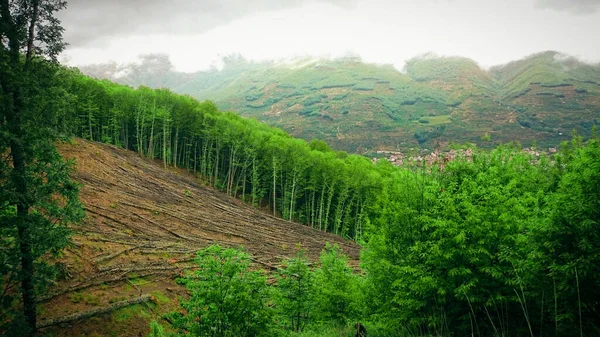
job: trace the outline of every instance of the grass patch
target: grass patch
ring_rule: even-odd
[[[83,299],[83,294],[78,292],[76,292],[72,294],[70,298],[73,303],[80,303]]]
[[[128,307],[117,310],[112,314],[114,321],[119,322],[125,322],[135,317],[146,319],[150,319],[151,316],[146,307],[140,304],[136,304]]]
[[[150,281],[144,278],[130,278],[129,280],[133,285],[138,286],[142,286],[150,283]]]
[[[171,299],[164,294],[163,292],[159,291],[155,291],[151,292],[151,294],[155,299],[157,304],[159,305],[166,304],[170,303]]]
[[[99,296],[95,296],[91,294],[84,293],[78,292],[76,292],[72,294],[70,298],[73,303],[80,303],[82,302],[88,305],[96,306],[100,304]]]
[[[424,119],[428,120],[428,124],[433,125],[439,125],[449,123],[451,122],[450,116],[448,115],[442,115],[440,116],[432,116],[422,117],[422,119]]]

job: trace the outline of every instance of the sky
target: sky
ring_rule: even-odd
[[[58,14],[65,29],[64,38],[70,45],[62,56],[62,61],[75,66],[112,62],[123,63],[136,62],[142,54],[167,54],[177,71],[191,72],[206,69],[217,64],[226,55],[239,54],[252,61],[275,60],[307,56],[332,58],[349,55],[360,56],[365,62],[391,64],[401,69],[407,59],[427,53],[433,53],[443,56],[463,56],[473,59],[484,68],[513,61],[538,52],[552,50],[575,56],[586,62],[600,62],[600,49],[597,43],[600,30],[600,0],[170,0],[68,0],[68,8]]]

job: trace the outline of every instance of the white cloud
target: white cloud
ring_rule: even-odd
[[[134,61],[139,54],[156,53],[168,53],[176,69],[184,71],[193,71],[207,68],[223,56],[238,52],[250,60],[280,59],[303,55],[333,57],[355,53],[368,62],[393,64],[401,68],[405,60],[416,55],[431,52],[443,55],[458,55],[472,58],[483,66],[489,66],[510,61],[542,50],[556,50],[598,62],[600,58],[600,49],[596,48],[596,32],[600,31],[600,15],[574,16],[567,12],[538,10],[532,2],[509,0],[477,1],[473,0],[423,1],[410,0],[396,1],[378,0],[353,2],[351,6],[339,6],[339,0],[334,4],[330,1],[302,1],[301,5],[282,9],[256,12],[207,30],[174,33],[170,32],[116,36],[103,46],[75,46],[66,51],[73,64],[80,65],[106,62],[112,60],[122,63]]]
[[[556,10],[559,11],[565,11],[580,15],[585,15],[595,13],[600,7],[600,0],[536,0],[536,4],[539,8]]]

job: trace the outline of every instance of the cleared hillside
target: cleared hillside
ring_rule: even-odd
[[[296,254],[297,247],[305,248],[308,259],[315,261],[326,242],[338,244],[350,258],[351,265],[357,266],[360,246],[334,235],[270,216],[222,193],[201,185],[183,169],[164,169],[160,163],[143,159],[135,153],[110,146],[76,139],[73,144],[62,144],[59,150],[65,157],[76,161],[75,179],[82,184],[80,197],[85,206],[87,217],[84,223],[74,229],[74,246],[67,249],[61,259],[63,279],[42,298],[40,325],[50,320],[93,309],[103,308],[112,304],[146,295],[152,296],[153,302],[139,304],[81,321],[47,328],[50,332],[63,336],[135,336],[147,334],[150,320],[159,318],[160,314],[177,307],[177,296],[184,295],[184,290],[173,280],[187,268],[193,267],[193,259],[197,250],[211,244],[233,247],[244,246],[255,258],[255,266],[269,271],[279,266],[282,259]]]
[[[82,68],[83,73],[134,86],[167,87],[178,93],[215,101],[221,110],[229,110],[282,128],[294,136],[309,140],[313,138],[325,140],[334,148],[355,153],[366,153],[378,150],[404,150],[416,147],[432,149],[455,143],[473,142],[483,147],[492,147],[500,143],[518,141],[528,146],[535,141],[542,147],[556,146],[568,138],[573,128],[587,137],[595,124],[600,124],[600,66],[587,64],[559,53],[550,51],[532,55],[526,58],[486,70],[468,58],[427,55],[409,60],[402,72],[389,65],[368,64],[357,59],[319,60],[304,59],[286,63],[252,63],[239,58],[227,58],[224,68],[188,74],[175,72],[167,58],[161,56],[147,57],[141,64],[124,66],[101,65]]]

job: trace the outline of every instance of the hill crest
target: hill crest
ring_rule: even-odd
[[[82,68],[84,73],[97,77],[104,77],[133,86],[167,87],[178,93],[215,101],[222,110],[230,110],[284,129],[294,136],[309,140],[315,138],[326,140],[333,148],[356,153],[372,153],[378,150],[406,150],[416,147],[432,149],[446,146],[451,143],[471,142],[486,147],[517,140],[527,147],[535,141],[542,147],[553,147],[566,140],[573,129],[586,136],[590,134],[592,126],[600,123],[600,65],[589,64],[558,52],[548,51],[485,70],[469,58],[426,55],[408,60],[402,72],[392,66],[364,63],[355,58],[326,60],[302,59],[286,62],[250,62],[238,56],[226,59],[223,68],[188,74],[174,72],[167,57],[148,57],[127,76],[110,76],[102,66]]]

